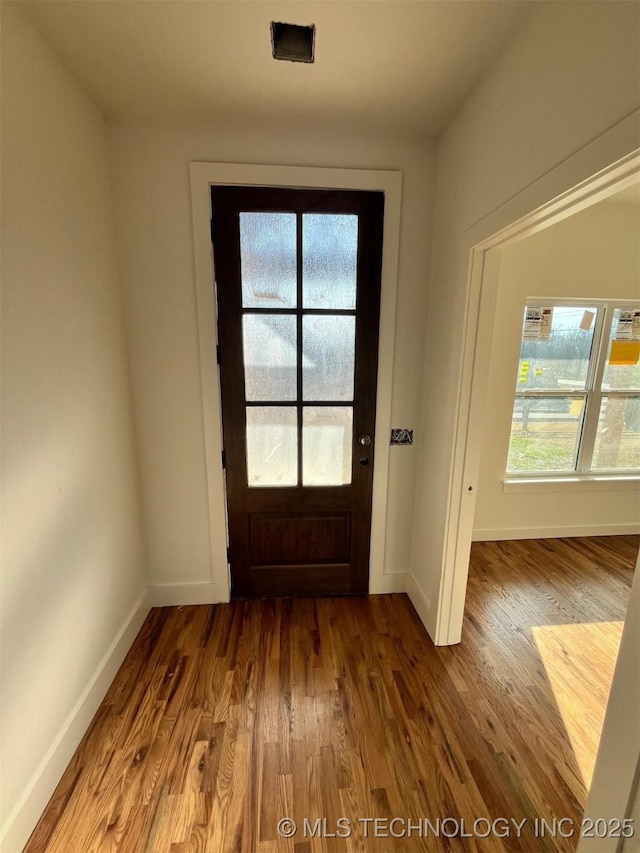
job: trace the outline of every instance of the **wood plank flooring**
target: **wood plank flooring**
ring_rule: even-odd
[[[455,647],[434,648],[405,595],[235,602],[227,605],[153,609],[26,848],[27,853],[144,853],[280,853],[411,851],[574,851],[577,838],[536,837],[534,820],[568,818],[579,825],[608,691],[638,547],[637,537],[478,543],[473,546],[463,643]],[[277,824],[290,816],[299,829],[293,838],[279,837]],[[498,822],[491,836],[484,818]],[[305,817],[317,835],[304,834]]]

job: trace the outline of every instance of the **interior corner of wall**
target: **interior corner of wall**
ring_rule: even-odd
[[[407,593],[420,619],[432,641],[436,644],[437,633],[436,614],[433,609],[430,599],[416,578],[412,570],[408,575],[407,582]]]

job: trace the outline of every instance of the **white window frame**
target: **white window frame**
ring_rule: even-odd
[[[592,470],[593,456],[597,434],[600,411],[603,397],[617,397],[640,396],[640,390],[624,389],[601,389],[606,363],[615,309],[639,309],[640,301],[617,299],[573,299],[533,298],[526,301],[526,307],[551,307],[555,308],[581,306],[597,308],[589,365],[584,390],[573,393],[560,389],[520,391],[517,387],[513,400],[558,397],[569,397],[585,401],[579,435],[575,469],[514,471],[506,468],[504,486],[515,486],[521,483],[563,481],[619,480],[640,478],[640,468]],[[511,446],[510,438],[507,455]]]

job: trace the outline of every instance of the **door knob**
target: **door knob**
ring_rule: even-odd
[[[371,445],[371,438],[368,434],[364,434],[359,437],[359,443],[363,446],[367,446]]]

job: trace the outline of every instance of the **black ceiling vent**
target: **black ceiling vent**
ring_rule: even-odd
[[[277,22],[271,22],[272,55],[275,59],[310,63],[314,63],[315,25],[304,26]]]

